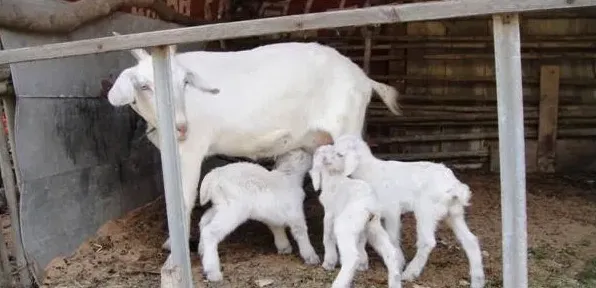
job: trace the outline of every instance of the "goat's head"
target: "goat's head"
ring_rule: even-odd
[[[130,105],[146,120],[154,125],[157,124],[154,74],[152,57],[148,52],[143,49],[132,49],[130,52],[138,62],[135,66],[128,68],[121,72],[108,93],[108,101],[114,106]],[[213,94],[219,94],[219,89],[211,87],[196,73],[177,62],[175,57],[170,58],[171,68],[173,98],[175,113],[175,124],[180,136],[178,140],[183,140],[188,129],[186,113],[185,96],[186,91],[189,87],[193,87],[199,90]],[[176,46],[170,46],[172,56],[175,54]]]
[[[316,149],[313,158],[313,162],[312,169],[308,172],[312,180],[313,187],[316,191],[320,189],[322,176],[323,173],[330,175],[342,175],[346,177],[350,175],[357,168],[357,164],[355,155],[345,154],[339,151],[337,151],[333,145],[323,145]],[[352,154],[355,154],[351,151]]]
[[[297,148],[280,155],[275,158],[275,169],[277,170],[300,174],[306,173],[310,169],[312,165],[312,155],[302,148]]]
[[[352,174],[356,170],[358,161],[364,157],[371,157],[372,153],[370,148],[360,135],[352,134],[346,134],[341,136],[335,141],[334,146],[336,152],[344,157],[346,162],[346,169],[350,171],[348,174]]]

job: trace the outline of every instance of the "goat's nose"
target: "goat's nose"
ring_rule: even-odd
[[[178,130],[182,135],[186,134],[187,130],[187,125],[185,124],[176,124],[176,130]]]

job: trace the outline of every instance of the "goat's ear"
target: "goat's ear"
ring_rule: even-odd
[[[316,152],[313,156],[313,162],[311,170],[309,170],[309,175],[311,179],[314,190],[316,191],[320,190],[321,186],[321,170],[322,162],[321,155],[317,153]]]
[[[138,49],[131,49],[130,51],[133,56],[136,60],[140,62],[141,60],[146,59],[151,57],[149,53],[144,49],[140,48],[136,48]]]
[[[321,172],[319,168],[315,168],[313,165],[313,168],[309,171],[309,175],[311,179],[313,187],[315,191],[319,191],[320,190],[321,182]]]
[[[358,165],[358,157],[355,151],[351,151],[347,153],[346,154],[344,160],[344,170],[343,175],[347,177],[349,176],[357,169]]]
[[[189,84],[198,89],[208,93],[215,94],[219,94],[220,90],[210,85],[201,77],[194,72],[190,71],[187,70],[184,80]]]
[[[133,56],[138,61],[140,61],[149,57],[150,57],[150,54],[145,51],[147,50],[142,49],[138,48],[140,49],[131,49],[130,51]],[[116,36],[122,35],[120,33],[113,31],[112,30],[112,34]]]

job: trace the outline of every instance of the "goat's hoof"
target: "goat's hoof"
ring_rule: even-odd
[[[473,276],[472,279],[471,283],[470,288],[483,288],[485,284],[485,277],[483,276]]]
[[[367,271],[369,268],[368,261],[366,262],[359,263],[358,267],[357,265],[357,270],[360,271]]]
[[[218,282],[223,280],[223,276],[221,272],[220,271],[216,271],[208,272],[206,271],[203,273],[205,278],[210,282]]]
[[[290,245],[286,246],[288,247],[278,248],[278,254],[283,254],[281,255],[290,254],[292,253],[292,246]]]
[[[324,262],[322,265],[323,269],[328,270],[326,271],[331,271],[335,269],[335,265],[334,263]]]
[[[170,240],[170,238],[168,238],[162,245],[161,247],[162,249],[167,251],[171,251]]]
[[[417,278],[418,277],[417,273],[412,272],[412,269],[407,269],[409,268],[408,266],[404,272],[403,271],[402,277],[401,277],[403,281],[410,282],[411,282]]]
[[[306,257],[304,257],[305,264],[308,265],[318,265],[320,263],[320,259],[318,255],[314,254]]]

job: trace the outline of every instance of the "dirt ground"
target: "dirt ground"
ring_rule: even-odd
[[[556,176],[549,177],[529,175],[527,185],[530,287],[596,287],[596,191],[589,180]],[[105,224],[94,237],[86,242],[70,257],[54,259],[47,269],[47,274],[42,287],[159,287],[159,270],[166,256],[160,247],[166,236],[167,227],[163,197],[154,202],[132,212],[125,217]],[[338,271],[327,272],[320,267],[310,267],[303,265],[297,254],[295,242],[293,255],[277,255],[271,236],[264,225],[254,222],[244,224],[220,244],[219,250],[225,281],[220,285],[207,284],[202,278],[200,261],[193,250],[191,257],[196,287],[258,287],[256,280],[272,280],[271,288],[292,287],[316,288],[329,286]],[[467,219],[472,231],[479,237],[483,250],[487,287],[501,287],[501,247],[500,196],[498,175],[468,172],[459,177],[473,188],[472,206],[468,210]],[[438,244],[420,278],[414,283],[405,283],[404,287],[468,287],[468,264],[464,253],[451,232],[443,224],[437,233]],[[370,250],[370,271],[357,273],[354,287],[361,288],[386,287],[386,274],[380,258]],[[306,203],[306,210],[312,243],[322,257],[321,240],[323,211],[315,195],[310,195]],[[402,248],[410,260],[415,252],[414,218],[406,214],[404,220]],[[196,228],[201,211],[196,210],[192,229]],[[192,231],[195,238],[199,231]]]

